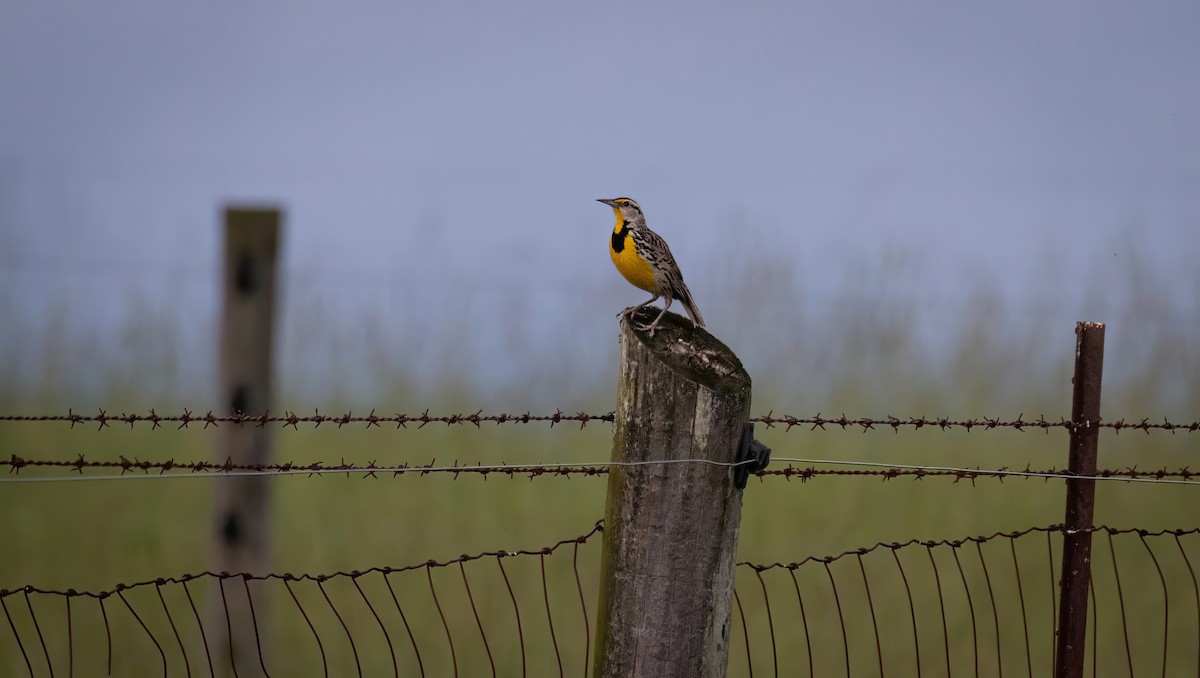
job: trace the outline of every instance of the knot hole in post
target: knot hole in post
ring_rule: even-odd
[[[242,532],[240,520],[236,511],[231,511],[226,514],[222,527],[222,536],[225,542],[231,544],[240,541]]]
[[[231,397],[230,405],[232,413],[237,414],[243,414],[246,412],[248,397],[248,387],[244,384],[239,384],[234,390]]]
[[[235,288],[241,295],[251,295],[257,288],[257,278],[253,258],[247,254],[242,254],[238,259],[234,273],[234,280]]]

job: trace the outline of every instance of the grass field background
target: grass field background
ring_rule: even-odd
[[[1178,287],[1129,273],[1124,294],[1087,300],[1062,312],[1036,312],[978,288],[952,310],[890,295],[886,282],[863,281],[862,294],[878,296],[876,303],[830,295],[820,304],[797,294],[798,311],[781,321],[753,301],[764,280],[730,274],[730,299],[712,304],[713,330],[741,355],[755,381],[753,413],[866,416],[1069,417],[1074,320],[1108,321],[1104,418],[1200,420],[1200,359],[1195,351],[1200,308],[1178,300]],[[437,475],[371,479],[291,476],[272,480],[272,571],[315,574],[411,565],[494,550],[538,549],[588,532],[603,513],[605,478],[516,478]],[[874,673],[877,629],[884,664],[905,675],[916,659],[911,617],[916,616],[922,666],[937,676],[946,662],[937,585],[943,589],[952,671],[973,674],[977,639],[981,675],[995,675],[997,624],[1004,672],[1046,674],[1052,653],[1052,585],[1062,540],[1035,535],[983,545],[996,606],[993,613],[976,550],[911,547],[898,552],[912,591],[912,610],[890,551],[833,562],[854,672]],[[557,354],[513,353],[501,373],[527,371],[528,379],[471,380],[478,364],[455,362],[447,347],[466,346],[470,324],[424,329],[424,352],[400,351],[405,335],[370,334],[371,320],[353,324],[285,314],[280,331],[284,352],[276,411],[433,412],[610,411],[617,349],[615,321],[586,353],[565,345]],[[0,587],[103,590],[125,583],[206,570],[213,529],[211,479],[4,484],[0,489]],[[495,558],[390,576],[428,675],[490,675],[488,656],[461,580],[465,572],[499,675],[521,675],[523,638],[528,675],[556,675],[560,656],[566,674],[579,675],[593,635],[600,535],[577,548],[504,559],[521,623]],[[1059,523],[1065,506],[1061,481],[823,478],[810,481],[752,480],[745,493],[738,560],[758,563],[787,562],[908,538],[953,539]],[[96,348],[55,341],[54,318],[23,331],[44,336],[49,347],[37,357],[7,354],[1,408],[12,413],[87,411],[206,410],[212,384],[193,381],[194,363],[212,364],[187,352],[191,323],[149,309],[131,320],[123,343]],[[587,462],[608,459],[612,433],[609,425],[519,425],[277,431],[277,460],[393,464]],[[1097,537],[1098,655],[1101,676],[1126,666],[1125,629],[1137,670],[1157,672],[1162,655],[1164,583],[1170,597],[1167,653],[1172,666],[1194,667],[1199,615],[1194,576],[1200,561],[1200,539],[1152,543],[1159,568],[1135,535],[1115,538],[1123,600],[1117,599],[1106,537]],[[790,577],[784,569],[764,572],[767,597],[752,569],[741,568],[732,634],[731,676],[748,674],[746,632],[755,675],[771,675],[772,660],[806,670],[810,644],[818,675],[844,671],[841,626],[824,565],[809,563]],[[1060,467],[1066,463],[1066,432],[763,430],[756,433],[778,456],[999,468]],[[36,458],[210,459],[217,455],[213,431],[43,424],[0,424],[0,454]],[[417,672],[418,659],[382,576],[359,580],[388,631],[386,636],[348,579],[331,580],[325,588],[350,628],[365,675],[391,673],[390,639],[401,675]],[[1194,487],[1100,483],[1097,492],[1096,523],[1150,529],[1196,527],[1200,501]],[[256,594],[273,675],[322,675],[321,652],[285,588],[275,581]],[[1195,468],[1200,433],[1102,434],[1101,467]],[[67,662],[64,600],[32,596],[6,597],[6,608],[38,675],[48,674],[32,618],[46,639],[57,676]],[[156,675],[163,660],[120,600],[107,600],[114,675]],[[293,584],[319,633],[331,675],[349,675],[355,666],[351,645],[314,583]],[[79,675],[97,675],[108,658],[98,604],[73,600],[74,665]],[[184,663],[153,586],[125,593],[163,645],[173,675]],[[162,588],[194,672],[207,673],[197,629],[180,586]],[[7,621],[0,623],[0,675],[26,675],[25,663]],[[314,389],[304,373],[316,355],[329,356],[311,369],[348,377]],[[454,644],[454,660],[429,589],[433,580]],[[191,586],[199,605],[208,602],[214,584],[202,579]],[[765,266],[757,275],[791,278],[786,268]],[[803,632],[796,590],[801,592],[810,639]],[[517,323],[505,345],[527,343]],[[875,622],[868,611],[862,571],[867,572]],[[1022,577],[1020,595],[1011,562],[1016,556]],[[588,616],[580,609],[576,567]],[[623,298],[606,287],[599,298]]]

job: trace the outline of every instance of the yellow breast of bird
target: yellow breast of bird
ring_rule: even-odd
[[[653,294],[657,288],[652,266],[638,253],[633,239],[628,233],[628,227],[619,223],[613,234],[610,245],[610,255],[616,267],[626,280],[635,286]]]

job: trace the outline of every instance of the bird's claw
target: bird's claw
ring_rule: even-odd
[[[649,337],[653,337],[656,330],[656,325],[652,324],[648,325],[641,324],[633,326],[640,331],[648,332],[647,333]]]

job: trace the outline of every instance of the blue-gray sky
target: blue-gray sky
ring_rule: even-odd
[[[1200,4],[1192,2],[545,3],[114,2],[15,2],[0,10],[0,260],[13,368],[30,378],[31,356],[48,331],[117,344],[131,313],[172,308],[169,325],[214,317],[218,205],[227,200],[278,201],[287,208],[285,350],[304,332],[335,331],[353,341],[364,324],[380,328],[385,341],[418,324],[428,336],[420,360],[437,346],[464,347],[503,384],[522,380],[503,366],[513,350],[576,346],[581,361],[599,353],[612,360],[613,313],[643,296],[619,280],[604,251],[611,216],[592,199],[632,194],[668,239],[714,331],[752,354],[754,334],[738,326],[746,299],[727,299],[732,280],[766,262],[774,267],[752,303],[784,333],[800,326],[796,305],[886,295],[938,310],[968,303],[979,285],[1064,326],[1094,310],[1096,296],[1121,297],[1133,266],[1173,292],[1160,302],[1197,336],[1196,257],[1200,248]],[[211,332],[186,336],[182,353],[209,353]],[[478,321],[471,339],[446,337],[463,329],[446,317],[462,314]],[[63,320],[47,317],[62,299],[73,299]],[[314,308],[326,314],[318,329],[301,319]],[[526,335],[510,337],[513,315]]]

